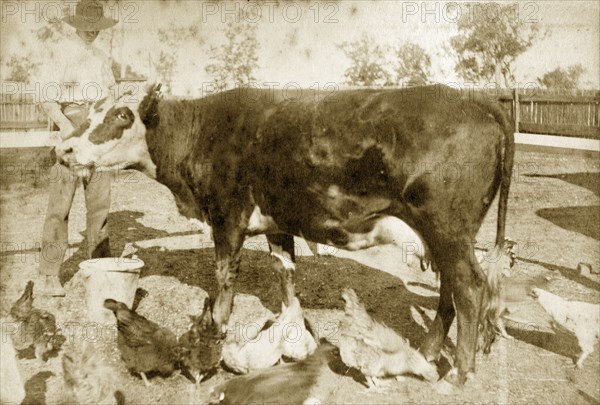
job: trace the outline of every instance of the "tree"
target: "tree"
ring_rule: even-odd
[[[385,49],[376,43],[370,36],[363,34],[359,40],[350,43],[345,42],[338,46],[351,61],[351,66],[346,70],[344,74],[347,84],[357,86],[383,86],[391,84],[391,75],[385,68],[386,63],[385,58]]]
[[[171,27],[158,30],[158,38],[162,48],[160,52],[159,59],[155,66],[157,72],[167,85],[166,93],[172,92],[173,82],[175,74],[177,63],[178,52],[184,42],[193,40],[197,40],[202,44],[202,40],[199,36],[199,29],[197,25],[191,25],[187,27]]]
[[[243,22],[236,23],[229,21],[225,30],[226,43],[219,48],[211,47],[209,55],[215,62],[210,64],[205,67],[205,71],[212,76],[218,89],[224,89],[231,85],[245,85],[256,80],[255,76],[255,72],[258,67],[258,42],[256,37],[257,25],[242,21]]]
[[[470,13],[463,13],[458,21],[457,27],[459,34],[451,38],[450,44],[459,59],[454,70],[464,79],[470,81],[494,81],[498,84],[503,78],[505,87],[511,87],[514,83],[514,77],[512,66],[515,59],[529,48],[538,36],[539,32],[538,26],[527,22],[519,17],[517,4],[500,5],[496,3],[472,3]]]
[[[397,65],[395,68],[396,78],[396,82],[400,84],[421,85],[427,84],[431,73],[431,61],[430,57],[420,45],[412,43],[407,43],[396,50]]]
[[[580,80],[585,70],[581,64],[571,65],[566,70],[559,67],[549,72],[545,73],[542,77],[537,79],[538,82],[542,87],[550,89],[578,89]]]
[[[8,69],[8,73],[5,79],[7,81],[12,81],[16,82],[27,83],[33,76],[39,67],[41,63],[33,61],[31,55],[29,54],[26,56],[21,56],[11,55],[5,63],[6,68]]]

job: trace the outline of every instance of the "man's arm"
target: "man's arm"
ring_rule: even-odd
[[[50,118],[53,121],[59,126],[60,130],[60,135],[63,140],[67,139],[74,130],[73,126],[69,119],[62,113],[60,106],[57,102],[48,101],[41,104],[42,108]]]

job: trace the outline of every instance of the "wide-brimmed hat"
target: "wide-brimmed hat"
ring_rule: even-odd
[[[100,31],[112,27],[118,22],[114,19],[105,17],[103,7],[100,3],[94,0],[80,0],[76,7],[74,16],[69,16],[62,19],[64,21],[78,30],[83,31]]]

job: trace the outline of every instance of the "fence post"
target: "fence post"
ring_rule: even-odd
[[[518,133],[519,131],[520,111],[519,99],[519,95],[518,86],[514,88],[514,92],[513,101],[514,108],[515,132]]]

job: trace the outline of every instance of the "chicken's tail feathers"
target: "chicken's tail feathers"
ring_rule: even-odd
[[[299,299],[297,297],[293,297],[288,307],[282,302],[281,322],[291,322],[303,320],[302,310]]]
[[[26,285],[23,295],[24,297],[31,298],[33,297],[33,293],[34,283],[32,280],[29,280]]]
[[[345,314],[350,317],[359,322],[361,326],[367,327],[372,324],[373,320],[368,314],[364,305],[360,300],[358,296],[354,290],[350,288],[345,288],[342,293],[342,297],[345,302]]]
[[[32,306],[34,282],[29,279],[22,294],[13,305],[11,308],[11,314],[16,318],[20,320],[28,316]]]

